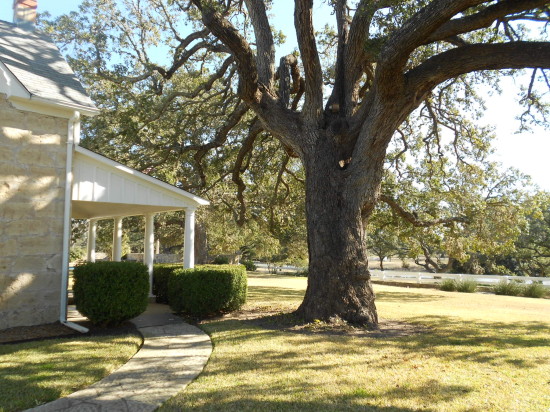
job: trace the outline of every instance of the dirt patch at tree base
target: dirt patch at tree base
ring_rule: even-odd
[[[206,323],[223,320],[239,320],[244,321],[256,326],[271,330],[278,330],[293,333],[309,334],[342,335],[358,337],[381,338],[404,337],[428,332],[429,328],[426,326],[404,322],[382,319],[379,320],[378,328],[374,329],[370,329],[367,327],[352,325],[338,318],[332,319],[328,322],[323,321],[305,322],[298,317],[292,312],[284,312],[262,309],[233,312],[220,317],[205,319],[197,323]]]
[[[289,314],[279,314],[256,319],[251,321],[252,323],[267,329],[272,329],[281,330],[293,333],[335,335],[341,335],[358,337],[379,338],[404,337],[428,332],[428,328],[424,326],[401,322],[383,319],[379,320],[378,328],[371,328],[352,325],[340,319],[332,319],[328,322],[321,321],[305,322],[297,318],[291,313]]]

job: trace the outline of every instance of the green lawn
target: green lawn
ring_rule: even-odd
[[[227,411],[338,411],[347,410],[406,411],[419,410],[442,411],[548,411],[550,407],[550,300],[476,294],[465,294],[426,289],[414,289],[375,285],[380,318],[414,323],[428,327],[430,332],[405,337],[381,338],[292,332],[264,329],[247,320],[221,320],[201,325],[212,337],[215,349],[203,374],[184,391],[165,404],[160,410]],[[302,278],[267,275],[250,275],[248,311],[288,311],[298,306],[304,292],[306,279]]]
[[[120,336],[76,337],[15,344],[0,345],[0,412],[16,411],[33,407],[65,396],[100,380],[125,363],[137,352],[143,340],[137,335],[122,335]]]

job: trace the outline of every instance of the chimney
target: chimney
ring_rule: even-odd
[[[14,10],[13,18],[13,22],[19,26],[33,31],[36,19],[37,0],[14,0],[13,10]]]

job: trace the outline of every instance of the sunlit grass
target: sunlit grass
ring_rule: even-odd
[[[100,380],[125,363],[137,352],[143,340],[137,335],[122,335],[120,336],[107,336],[57,339],[5,345],[0,345],[0,412],[16,411],[33,407],[65,396]]]
[[[482,294],[451,293],[428,289],[413,289],[377,285],[379,317],[427,326],[429,332],[404,337],[380,338],[293,332],[263,329],[251,321],[227,319],[201,325],[211,336],[216,348],[203,374],[184,391],[165,404],[160,410],[237,411],[317,411],[368,410],[408,411],[419,410],[442,411],[547,411],[550,407],[550,301]],[[268,275],[249,275],[249,311],[287,311],[297,307],[305,290],[306,279]]]

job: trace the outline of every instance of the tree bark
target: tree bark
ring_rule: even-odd
[[[346,185],[350,175],[345,173],[345,168],[340,166],[338,158],[325,137],[321,136],[315,148],[305,151],[303,160],[306,173],[306,206],[309,260],[308,285],[304,299],[296,313],[307,321],[319,320],[330,321],[338,317],[350,323],[376,327],[378,320],[368,266],[365,238],[358,198],[350,198]],[[323,133],[321,129],[314,132],[314,134]]]

